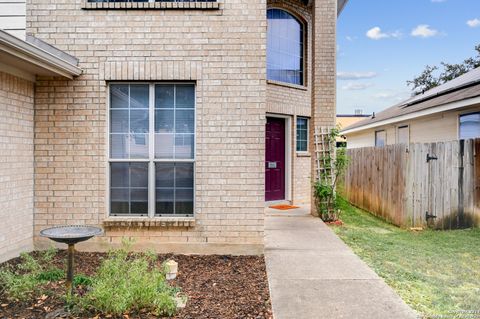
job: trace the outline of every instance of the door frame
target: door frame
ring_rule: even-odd
[[[284,180],[285,186],[285,197],[284,201],[290,201],[291,203],[292,197],[292,189],[291,185],[292,179],[292,135],[292,116],[272,113],[266,113],[265,125],[266,125],[268,117],[275,118],[280,118],[285,120],[285,182]],[[265,166],[265,162],[263,165]]]

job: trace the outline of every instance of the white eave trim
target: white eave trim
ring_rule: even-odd
[[[61,76],[72,79],[74,76],[78,76],[82,73],[81,69],[31,44],[13,36],[1,30],[0,31],[0,51],[4,51],[13,56],[44,69],[48,70]]]
[[[409,120],[421,117],[458,109],[465,107],[472,106],[476,104],[480,104],[480,96],[476,97],[463,100],[449,103],[439,106],[432,107],[428,109],[422,110],[415,112],[388,119],[383,120],[373,123],[350,129],[345,130],[340,132],[342,134],[348,134],[355,133],[374,128],[381,126],[392,124]]]

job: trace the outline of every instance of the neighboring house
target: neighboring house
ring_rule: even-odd
[[[26,0],[0,0],[0,29],[6,31],[15,36],[22,39],[25,39],[26,17]]]
[[[355,110],[355,114],[337,114],[336,117],[336,123],[337,127],[341,130],[349,126],[366,119],[367,118],[371,116],[372,115],[368,115],[364,114],[361,110]],[[336,146],[339,147],[346,147],[347,143],[347,141],[346,136],[342,135],[339,135],[336,139]]]
[[[311,203],[312,132],[314,126],[333,126],[335,122],[336,19],[346,0],[278,0],[138,1],[67,0],[60,2],[33,0],[27,3],[26,25],[27,43],[0,32],[7,42],[0,47],[3,55],[14,55],[8,44],[39,52],[0,60],[0,90],[3,124],[0,129],[4,159],[0,163],[3,185],[1,194],[0,259],[48,243],[37,236],[40,230],[54,225],[75,224],[99,225],[105,229],[105,235],[84,244],[84,249],[102,249],[126,236],[135,238],[139,247],[152,247],[161,251],[235,253],[263,251],[264,209],[268,202],[285,201],[298,204]],[[39,66],[33,61],[48,53],[47,61]]]
[[[348,143],[348,148],[353,148],[381,146],[399,143],[407,144],[449,141],[463,139],[476,138],[480,137],[480,67],[440,86],[413,97],[399,104],[373,115],[369,118],[345,128],[341,133],[347,137]]]

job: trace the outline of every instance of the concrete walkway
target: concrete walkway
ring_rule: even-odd
[[[362,261],[318,218],[310,216],[306,208],[284,211],[275,210],[267,208],[265,231],[266,235],[265,252],[268,278],[272,302],[274,319],[339,318],[370,319],[383,318],[417,318],[416,314],[403,302],[395,292]]]

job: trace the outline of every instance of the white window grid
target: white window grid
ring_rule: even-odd
[[[194,217],[196,208],[196,169],[197,131],[197,87],[195,82],[145,82],[135,81],[121,82],[113,81],[108,83],[107,90],[107,119],[108,123],[107,140],[108,163],[107,172],[107,217],[112,216],[111,211],[111,190],[110,163],[148,163],[148,213],[147,217],[151,218],[160,217]],[[190,84],[194,86],[194,141],[193,146],[194,150],[192,159],[163,159],[155,158],[155,149],[154,145],[155,131],[155,85],[165,85],[167,84],[173,85],[182,84]],[[140,85],[140,84],[149,85],[149,128],[148,133],[149,147],[148,158],[131,158],[119,159],[111,158],[110,132],[111,126],[110,112],[111,108],[110,99],[110,86],[117,84]],[[193,163],[193,215],[172,214],[157,215],[155,211],[156,205],[155,168],[155,164],[160,162],[169,163]],[[146,216],[133,214],[120,214],[114,217],[142,218]],[[176,99],[176,91],[174,96]]]
[[[303,117],[299,116],[298,118],[297,116],[296,126],[296,130],[298,130],[298,120],[301,119],[306,121],[306,143],[306,150],[298,150],[297,144],[296,142],[295,149],[297,153],[308,153],[309,147],[309,135],[310,123],[310,119],[306,117]]]

